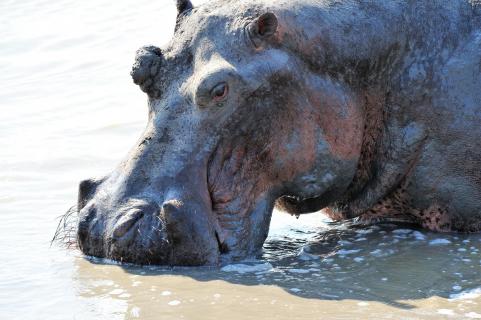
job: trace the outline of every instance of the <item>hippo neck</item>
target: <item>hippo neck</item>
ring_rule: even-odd
[[[392,127],[391,118],[395,112],[390,110],[390,92],[400,91],[402,84],[401,77],[406,66],[417,52],[423,52],[427,55],[446,49],[446,42],[449,51],[455,49],[458,30],[463,27],[449,21],[458,14],[447,14],[447,11],[457,11],[456,7],[466,5],[461,2],[439,2],[430,4],[422,2],[405,3],[390,1],[385,1],[372,5],[362,5],[345,6],[339,14],[339,9],[332,6],[322,7],[318,13],[321,26],[319,34],[315,36],[308,35],[306,43],[300,45],[299,51],[306,54],[303,59],[310,70],[319,74],[326,74],[346,83],[357,92],[364,110],[365,120],[362,146],[357,169],[353,179],[343,196],[332,207],[345,218],[357,216],[372,199],[367,199],[375,194],[381,196],[399,184],[399,178],[380,176],[378,163],[389,161],[387,154],[399,154],[400,150],[390,150],[390,146],[383,145],[383,140],[389,140],[389,133],[384,129]],[[402,177],[406,176],[413,163],[411,158],[418,151],[414,147],[398,173]],[[315,47],[315,40],[322,43],[323,52],[318,52],[317,56],[307,49]],[[436,22],[437,27],[425,26],[426,19],[438,19],[447,16],[445,20]],[[376,180],[382,180],[383,187],[373,193],[371,189]],[[362,204],[351,213],[352,203]],[[362,34],[353,30],[363,30]],[[423,140],[421,131],[419,140]],[[345,11],[352,11],[349,15]]]
[[[422,129],[416,128],[419,132],[419,136],[411,148],[402,155],[406,157],[403,165],[399,166],[398,178],[385,177],[379,164],[389,162],[402,152],[387,144],[383,140],[393,141],[390,131],[403,132],[403,127],[411,125],[396,117],[399,111],[392,101],[391,92],[401,92],[406,79],[404,75],[405,69],[417,59],[419,52],[423,52],[422,56],[426,56],[443,53],[447,54],[456,49],[458,43],[464,34],[470,34],[465,29],[470,27],[463,24],[452,22],[458,18],[459,13],[470,9],[465,2],[459,1],[446,2],[440,1],[435,3],[415,2],[403,5],[400,16],[392,16],[393,20],[392,24],[399,23],[398,30],[388,31],[383,48],[371,43],[379,51],[378,55],[373,54],[370,59],[363,59],[355,62],[356,67],[351,72],[355,78],[344,78],[353,87],[359,90],[365,116],[365,123],[361,153],[357,171],[352,182],[348,188],[344,199],[340,203],[342,208],[345,204],[354,200],[361,202],[360,197],[373,196],[373,192],[369,191],[367,196],[365,189],[376,180],[391,181],[393,185],[387,184],[383,189],[387,192],[395,188],[414,166],[419,149],[425,140],[425,134]],[[410,99],[415,100],[412,95],[405,101],[396,96],[397,104],[401,103],[403,107],[411,104]],[[435,25],[426,27],[426,18],[436,20]],[[379,22],[387,28],[386,19],[380,18]],[[369,35],[371,31],[368,27],[366,38],[371,39]],[[386,1],[384,5],[388,7],[393,5]],[[359,208],[357,215],[361,212]]]

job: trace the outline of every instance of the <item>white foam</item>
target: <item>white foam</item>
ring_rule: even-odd
[[[304,246],[299,253],[298,256],[298,258],[304,261],[313,260],[319,260],[320,258],[319,256],[306,252]]]
[[[111,291],[108,293],[111,295],[118,295],[123,293],[125,291],[122,289],[115,289]]]
[[[356,262],[360,262],[364,261],[364,258],[362,257],[355,257],[353,260]]]
[[[464,316],[468,318],[475,319],[481,319],[481,314],[474,312],[468,312],[470,313],[466,313]]]
[[[347,255],[357,253],[361,251],[361,249],[356,249],[348,250],[342,249],[337,251],[337,254],[342,255]]]
[[[303,274],[311,272],[309,270],[305,269],[288,269],[287,271],[291,273]]]
[[[94,288],[95,287],[104,286],[113,286],[115,283],[111,280],[100,280],[93,283]]]
[[[367,240],[367,238],[363,237],[359,237],[361,238],[358,238],[355,240],[354,241],[358,242]]]
[[[330,294],[323,293],[319,294],[323,297],[330,298],[335,298],[333,299],[340,298],[339,296]]]
[[[360,229],[355,231],[358,235],[358,236],[360,235],[369,234],[373,232],[373,230],[369,229]]]
[[[416,240],[421,240],[419,241],[426,240],[426,236],[422,233],[418,231],[414,231],[412,234],[412,236],[414,236]]]
[[[377,257],[385,257],[395,253],[395,250],[391,249],[381,250],[382,249],[377,249],[369,253],[372,254],[370,255]]]
[[[169,302],[168,301],[168,305],[172,306],[176,306],[180,304],[181,302],[178,300],[173,300]]]
[[[253,265],[239,264],[233,264],[227,265],[221,268],[221,271],[228,272],[235,272],[243,274],[244,273],[252,273],[262,271],[269,271],[273,269],[273,267],[270,263],[266,262],[267,263]]]
[[[140,314],[140,310],[141,311],[139,307],[136,306],[131,309],[130,313],[133,318],[139,318]]]
[[[447,239],[439,238],[437,239],[436,239],[429,241],[429,245],[440,245],[451,244],[451,241]]]
[[[414,230],[408,229],[395,229],[397,230],[393,230],[392,233],[397,234],[403,234],[405,235],[410,233]]]
[[[481,297],[481,287],[479,288],[472,289],[470,290],[466,290],[462,292],[458,293],[450,294],[449,299],[454,300],[463,300],[474,299],[480,297]]]
[[[290,288],[289,290],[296,293],[303,291],[302,290],[298,288]]]
[[[455,315],[454,311],[450,309],[438,309],[437,312],[438,314],[445,315]]]
[[[163,296],[167,296],[171,295],[171,292],[169,291],[162,291],[161,294]]]

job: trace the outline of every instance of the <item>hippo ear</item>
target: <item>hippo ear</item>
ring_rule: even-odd
[[[268,39],[272,37],[276,33],[278,25],[278,20],[275,14],[271,13],[272,12],[268,12],[263,14],[249,24],[248,29],[249,36],[252,41],[256,47],[261,47],[263,42]]]
[[[193,6],[190,0],[178,0],[176,1],[177,13],[178,17],[190,10],[193,9]]]
[[[176,0],[177,14],[176,20],[175,31],[180,27],[180,24],[182,19],[189,11],[193,9],[193,6],[190,0]]]
[[[163,56],[160,48],[153,46],[147,46],[139,49],[136,54],[136,59],[131,71],[131,75],[135,84],[139,85],[142,91],[143,91],[153,98],[158,98],[160,95],[160,91],[156,86],[158,76],[160,73],[161,67],[163,60]]]

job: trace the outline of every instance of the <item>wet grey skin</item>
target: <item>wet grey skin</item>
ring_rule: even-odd
[[[78,245],[84,254],[140,264],[177,265],[220,265],[258,254],[268,233],[271,214],[275,206],[297,215],[323,209],[335,220],[355,219],[363,224],[388,219],[408,221],[435,231],[480,231],[481,224],[481,5],[476,1],[445,0],[435,1],[309,1],[235,1],[221,0],[195,7],[188,1],[178,1],[178,14],[173,39],[162,48],[147,46],[138,51],[132,73],[133,80],[148,96],[149,117],[145,132],[121,164],[105,178],[82,181],[79,193]]]

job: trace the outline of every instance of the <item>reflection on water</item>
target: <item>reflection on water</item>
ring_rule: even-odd
[[[385,225],[360,229],[318,222],[325,219],[318,213],[309,218],[318,221],[316,228],[297,227],[280,214],[275,217],[275,223],[287,223],[289,230],[281,235],[274,230],[268,239],[261,259],[225,266],[219,270],[206,268],[173,268],[108,265],[105,261],[76,259],[78,270],[74,283],[79,284],[78,295],[99,304],[98,297],[111,301],[126,318],[155,318],[159,314],[168,319],[194,319],[200,314],[213,319],[222,315],[242,319],[250,316],[254,318],[259,311],[281,319],[321,316],[338,319],[358,317],[383,318],[438,319],[444,316],[481,318],[481,279],[479,275],[481,268],[481,237],[477,235],[443,235],[412,229],[407,226]]]
[[[262,258],[216,269],[187,269],[145,268],[88,261],[76,252],[49,247],[49,242],[55,230],[57,217],[76,202],[77,181],[109,172],[135,142],[145,124],[146,114],[145,96],[133,84],[128,74],[137,48],[148,43],[162,44],[169,39],[175,22],[174,5],[170,0],[77,1],[69,0],[5,0],[0,2],[0,101],[2,123],[0,127],[0,184],[0,244],[4,259],[0,265],[0,319],[246,319],[250,318],[303,319],[404,318],[408,319],[481,318],[481,235],[430,234],[407,226],[378,226],[362,229],[332,224],[319,213],[296,218],[275,213]]]

